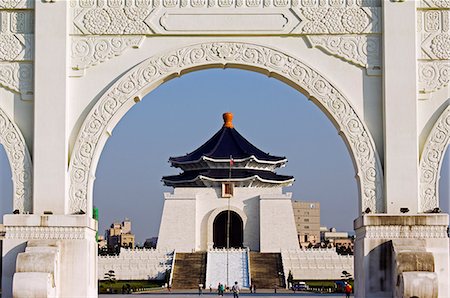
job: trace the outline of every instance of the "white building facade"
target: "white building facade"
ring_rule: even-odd
[[[281,187],[292,184],[294,177],[277,175],[272,171],[277,167],[285,165],[286,159],[271,156],[260,151],[236,132],[230,119],[228,125],[225,119],[224,127],[213,137],[198,149],[183,157],[170,159],[173,166],[181,167],[184,171],[181,175],[162,177],[165,184],[175,187],[173,193],[166,193],[157,247],[161,249],[174,249],[179,252],[205,251],[214,248],[237,248],[246,247],[253,251],[268,252],[279,252],[284,249],[299,249],[290,193],[284,194]],[[225,113],[223,118],[232,117],[231,113]],[[230,215],[230,227],[227,227],[228,217]],[[231,243],[226,243],[227,234]]]

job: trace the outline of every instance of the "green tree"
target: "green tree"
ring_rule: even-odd
[[[353,279],[352,274],[344,270],[343,272],[342,270],[342,274],[341,277],[345,280],[349,281]]]
[[[109,270],[109,271],[105,273],[104,277],[108,284],[109,284],[110,288],[110,292],[112,292],[112,284],[115,283],[116,279],[115,275],[115,271],[113,270]]]

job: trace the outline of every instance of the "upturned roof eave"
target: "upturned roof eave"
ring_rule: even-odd
[[[195,182],[204,180],[214,182],[243,182],[253,180],[257,180],[263,183],[283,185],[291,185],[295,180],[295,178],[289,178],[291,179],[276,181],[278,180],[271,180],[262,178],[258,175],[253,175],[248,177],[240,178],[214,178],[202,175],[199,175],[192,179],[188,179],[184,180],[174,181],[167,179],[162,178],[162,180],[166,186],[167,185],[166,181],[172,183],[170,184],[173,184],[168,186],[172,186],[176,184],[193,183]]]
[[[173,160],[176,158],[169,158],[170,163],[171,162],[173,166],[179,165],[183,165],[199,163],[202,161],[210,161],[216,163],[229,163],[232,159],[234,163],[246,162],[252,160],[258,163],[264,164],[275,165],[279,164],[282,165],[286,163],[287,163],[287,158],[283,157],[279,158],[281,159],[279,160],[272,161],[259,159],[254,155],[250,155],[250,156],[243,158],[229,158],[219,159],[206,156],[203,156],[196,160],[183,161],[179,161]]]

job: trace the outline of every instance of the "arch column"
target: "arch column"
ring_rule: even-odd
[[[32,165],[29,151],[22,134],[20,130],[17,126],[0,107],[0,143],[4,148],[11,168],[13,185],[13,210],[17,210],[21,213],[33,213],[32,190]]]
[[[425,143],[420,162],[420,181],[419,188],[420,192],[419,197],[419,212],[427,212],[439,207],[439,181],[441,169],[445,153],[450,143],[450,104],[442,113],[433,127]]]

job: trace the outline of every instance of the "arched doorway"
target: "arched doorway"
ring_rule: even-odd
[[[227,238],[228,238],[227,234],[229,234],[229,248],[239,248],[243,247],[243,222],[240,216],[236,212],[232,211],[223,211],[216,216],[213,225],[213,234],[214,248],[227,248]]]

